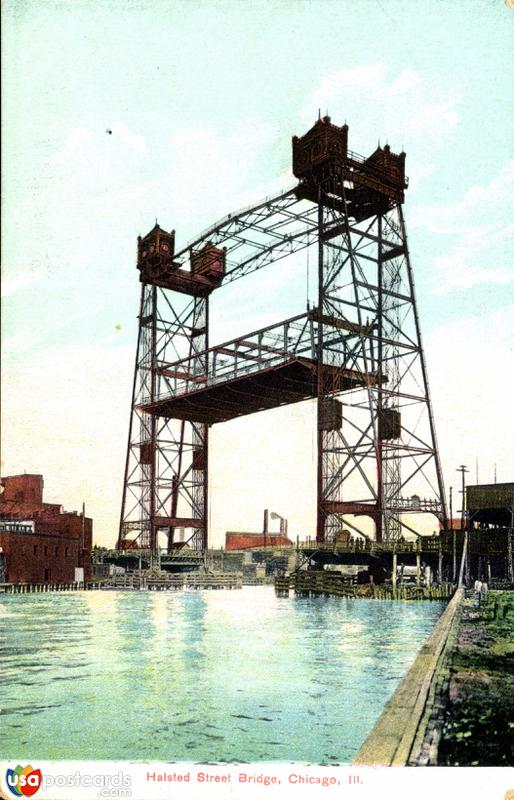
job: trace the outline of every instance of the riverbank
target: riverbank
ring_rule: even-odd
[[[440,670],[434,693],[433,709],[423,745],[420,763],[442,766],[505,766],[514,764],[514,591],[490,591],[486,603],[477,608],[470,593],[463,602],[449,655]]]
[[[359,765],[382,766],[404,766],[416,763],[420,746],[419,734],[426,729],[426,710],[436,674],[448,646],[449,639],[462,604],[463,589],[458,589],[418,653],[410,669],[386,705],[383,712],[352,763]]]
[[[513,741],[514,711],[514,591],[490,591],[486,601],[480,606],[476,606],[472,591],[458,590],[420,651],[413,665],[396,691],[356,757],[353,763],[381,766],[511,766],[514,762]]]

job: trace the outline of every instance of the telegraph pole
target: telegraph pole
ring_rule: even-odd
[[[462,496],[461,519],[461,530],[464,530],[464,537],[462,555],[459,579],[459,586],[462,585],[463,569],[465,564],[466,582],[469,578],[468,571],[468,558],[467,553],[468,533],[466,521],[465,484],[465,475],[469,471],[466,465],[459,465],[461,466],[456,470],[461,473],[462,487],[461,492]]]
[[[455,584],[457,574],[456,559],[456,533],[454,528],[453,519],[453,488],[454,487],[450,486],[449,493],[450,515],[450,529],[452,533],[452,553],[453,557],[452,564],[452,580]]]
[[[466,512],[465,505],[465,474],[469,471],[466,465],[462,465],[456,470],[461,473],[462,488],[461,489],[462,498],[461,517],[461,529],[464,530],[465,528],[465,516]]]

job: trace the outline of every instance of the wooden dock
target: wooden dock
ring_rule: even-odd
[[[427,704],[434,676],[437,668],[446,651],[450,637],[456,623],[464,594],[464,590],[460,588],[456,592],[420,650],[412,666],[386,706],[381,716],[362,746],[353,762],[357,765],[382,766],[403,766],[416,763],[417,753],[422,741]]]
[[[194,590],[227,590],[242,589],[242,575],[233,573],[203,574],[193,573],[169,574],[165,576],[151,577],[143,574],[139,574],[108,578],[97,587],[102,590],[141,591],[165,591]]]
[[[117,577],[112,577],[102,580],[77,583],[21,583],[17,584],[9,583],[0,584],[0,593],[9,594],[18,594],[60,592],[101,590],[138,591],[157,591],[204,590],[241,589],[243,584],[241,574],[211,574],[199,575],[195,573],[170,574],[165,577],[147,577],[144,573]]]
[[[452,583],[435,584],[428,586],[406,584],[394,586],[390,584],[363,584],[351,583],[342,579],[341,575],[333,572],[322,570],[301,570],[288,576],[279,577],[275,578],[275,590],[278,595],[287,596],[291,588],[298,595],[323,595],[381,600],[399,600],[408,601],[448,599],[452,596],[456,588]]]
[[[55,592],[68,592],[90,590],[98,588],[97,582],[91,581],[86,582],[62,583],[6,583],[0,584],[0,593],[7,594],[44,593]]]

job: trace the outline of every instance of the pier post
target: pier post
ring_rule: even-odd
[[[437,579],[439,584],[442,584],[443,580],[443,563],[442,544],[439,536],[438,551],[438,570]]]
[[[393,551],[392,562],[392,583],[393,597],[396,598],[397,578],[397,555],[396,551]]]
[[[420,552],[416,552],[416,585],[418,586],[420,585],[421,565],[421,556]]]

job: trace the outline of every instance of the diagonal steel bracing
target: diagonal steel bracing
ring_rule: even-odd
[[[444,521],[446,506],[404,221],[402,211],[403,194],[392,191],[389,202],[361,200],[362,186],[385,192],[379,168],[372,165],[362,172],[368,161],[352,154],[344,181],[332,171],[316,179],[316,190],[301,185],[222,219],[173,256],[172,270],[183,277],[187,290],[173,282],[142,282],[138,340],[119,538],[120,546],[128,537],[155,551],[161,530],[172,547],[178,528],[184,528],[190,544],[198,551],[207,547],[208,426],[237,416],[310,398],[316,399],[318,435],[317,540],[329,541],[343,525],[366,534],[363,517],[371,518],[376,539],[394,539],[413,527],[409,515],[429,513]],[[209,295],[212,290],[306,249],[316,248],[318,265],[318,298],[314,307],[291,318],[211,347],[209,340]],[[213,247],[223,254],[224,273],[215,285],[194,277],[199,254]]]

